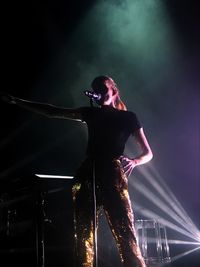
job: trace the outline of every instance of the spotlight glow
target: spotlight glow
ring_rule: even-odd
[[[130,185],[133,186],[133,190],[137,190],[141,194],[149,201],[145,203],[154,204],[152,205],[155,206],[155,210],[153,207],[149,208],[145,207],[145,204],[141,205],[135,201],[133,205],[138,212],[146,217],[150,219],[154,219],[161,224],[184,236],[182,240],[169,239],[168,244],[199,246],[200,244],[200,232],[178,200],[169,187],[162,178],[152,163],[138,168],[139,173],[141,174],[143,179],[129,179]],[[195,248],[179,255],[172,260],[174,260],[193,252],[199,248]],[[128,153],[131,153],[131,149],[128,147]],[[155,242],[155,240],[147,240],[150,242]]]
[[[200,249],[200,245],[199,247],[189,250],[178,255],[171,258],[171,262],[172,262],[185,256],[195,251]]]
[[[151,211],[139,206],[139,205],[135,203],[134,205],[136,209],[137,210],[142,214],[147,217],[152,219],[156,219],[159,222],[167,227],[184,235],[185,236],[192,238],[191,233],[171,222],[170,221],[163,218],[159,215],[152,211]],[[194,241],[195,240],[197,239],[193,237]]]
[[[143,184],[140,182],[134,180],[134,181],[130,179],[130,185],[139,192],[153,204],[156,206],[156,210],[159,208],[167,217],[166,218],[156,212],[156,213],[144,207],[140,207],[137,205],[138,210],[144,215],[150,218],[156,219],[163,224],[176,231],[200,243],[200,232],[180,203],[167,185],[163,180],[160,174],[156,170],[151,163],[147,166],[150,168],[143,167],[138,169],[143,178],[148,182],[148,185]]]
[[[171,212],[175,211],[177,215],[181,218],[179,221],[180,224],[193,234],[193,235],[198,236],[199,232],[198,228],[194,224],[189,216],[183,208],[180,203],[170,189],[163,180],[156,170],[156,169],[151,166],[151,170],[153,170],[154,174],[155,175],[152,175],[145,169],[144,168],[140,170],[141,174],[143,174],[143,176],[155,189],[160,195],[167,203],[171,208],[170,207],[170,212]],[[162,185],[158,184],[161,183]],[[168,215],[170,215],[169,212]]]
[[[200,246],[200,242],[192,242],[188,241],[176,240],[169,240],[168,238],[168,244],[175,244],[190,245],[196,245]]]
[[[166,214],[171,219],[175,220],[179,225],[175,225],[174,223],[170,223],[169,221],[164,218],[161,219],[166,222],[167,222],[168,226],[170,226],[170,228],[175,229],[179,232],[186,235],[187,236],[191,237],[191,234],[193,238],[198,241],[198,238],[196,238],[197,233],[198,234],[193,228],[189,228],[187,224],[172,210],[158,197],[154,194],[147,188],[142,184],[138,183],[134,183],[134,187],[156,206]],[[159,219],[160,220],[160,215],[156,215]],[[147,209],[146,212],[144,213],[147,213]]]

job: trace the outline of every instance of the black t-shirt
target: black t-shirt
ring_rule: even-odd
[[[136,113],[129,111],[125,111],[119,110],[109,106],[104,106],[100,108],[96,107],[81,107],[82,120],[87,123],[88,129],[88,136],[87,155],[96,158],[114,158],[118,157],[123,154],[126,142],[130,135],[132,134],[141,127],[141,125],[137,118]]]

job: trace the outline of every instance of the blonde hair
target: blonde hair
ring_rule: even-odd
[[[123,101],[122,101],[120,97],[119,90],[116,84],[112,78],[108,77],[108,80],[111,84],[113,91],[117,94],[116,97],[114,104],[115,108],[121,110],[127,110],[126,106]]]
[[[115,108],[116,108],[120,110],[127,110],[127,108],[123,101],[121,99],[119,95],[119,93],[116,97],[115,104],[114,102]]]

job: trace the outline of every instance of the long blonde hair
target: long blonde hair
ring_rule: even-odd
[[[102,87],[103,84],[104,86],[105,81],[109,81],[111,84],[113,91],[114,92],[116,93],[116,97],[115,99],[114,106],[116,109],[123,110],[127,110],[126,106],[123,102],[120,97],[119,90],[116,84],[112,78],[108,76],[98,76],[92,81],[91,86],[94,91],[97,92],[98,92],[100,88],[101,91],[105,90]]]
[[[120,110],[127,110],[127,108],[123,101],[121,99],[119,95],[119,93],[117,97],[116,95],[116,99],[114,105],[116,106],[114,107]]]

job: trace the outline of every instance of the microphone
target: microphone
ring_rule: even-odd
[[[101,98],[101,94],[98,94],[94,92],[87,90],[83,92],[85,93],[84,94],[90,98],[96,100],[100,100]]]

